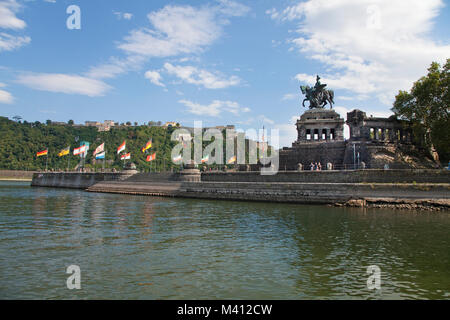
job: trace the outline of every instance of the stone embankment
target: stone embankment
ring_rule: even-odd
[[[11,170],[0,170],[0,180],[4,180],[23,181],[31,181],[34,173],[35,173],[35,171],[31,171]]]
[[[404,171],[402,176],[398,170],[392,170],[391,175],[382,170],[382,172],[350,172],[317,172],[286,172],[273,176],[262,176],[255,172],[215,173],[201,173],[190,170],[184,173],[144,173],[129,175],[122,173],[108,174],[94,173],[88,174],[84,173],[72,174],[55,173],[35,174],[32,185],[39,186],[79,188],[92,192],[99,192],[154,196],[194,198],[203,199],[258,201],[309,204],[324,204],[328,205],[379,208],[450,210],[450,190],[449,175],[447,171],[431,172]],[[406,182],[398,183],[399,177]]]

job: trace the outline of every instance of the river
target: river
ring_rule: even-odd
[[[33,188],[26,182],[0,182],[0,299],[450,299],[450,214],[446,212],[399,211],[379,209],[360,209],[268,203],[195,200],[94,193],[68,189]],[[66,268],[71,265],[79,266],[81,289],[68,289]],[[380,289],[369,289],[367,283],[372,274],[367,273],[368,266],[377,266],[379,270]]]

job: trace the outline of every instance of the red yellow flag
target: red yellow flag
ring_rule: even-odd
[[[152,147],[152,139],[150,139],[145,146],[141,149],[142,151],[143,152],[144,152],[150,148]]]
[[[37,156],[38,157],[46,155],[48,155],[48,149],[41,151],[36,154]]]
[[[147,157],[146,161],[148,162],[152,161],[156,159],[156,153],[152,153],[154,154],[147,156]]]

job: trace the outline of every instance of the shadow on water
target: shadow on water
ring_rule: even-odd
[[[448,234],[450,227],[450,215],[446,213],[382,210],[371,210],[286,204],[179,199],[90,193],[67,189],[31,188],[25,183],[1,182],[0,187],[0,298],[23,298],[70,299],[74,298],[165,299],[232,299],[403,299],[407,298],[444,299],[449,297],[450,287],[450,241]],[[82,273],[82,290],[67,290],[65,268],[72,264],[79,265]],[[369,265],[377,265],[381,270],[381,290],[369,290],[366,285],[368,276],[365,271]]]

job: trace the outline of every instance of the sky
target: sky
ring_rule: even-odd
[[[0,0],[0,115],[11,118],[17,114],[27,121],[73,121],[80,124],[87,120],[146,123],[150,121],[175,121],[191,127],[195,121],[202,121],[204,126],[233,124],[244,130],[265,128],[280,130],[280,146],[289,146],[296,138],[295,122],[306,109],[301,106],[302,96],[299,85],[314,85],[316,74],[335,92],[335,110],[345,118],[347,112],[357,108],[375,116],[388,116],[398,90],[409,90],[414,82],[424,75],[432,61],[443,63],[450,55],[450,11],[448,1],[438,0],[277,0],[150,1],[138,0]]]

